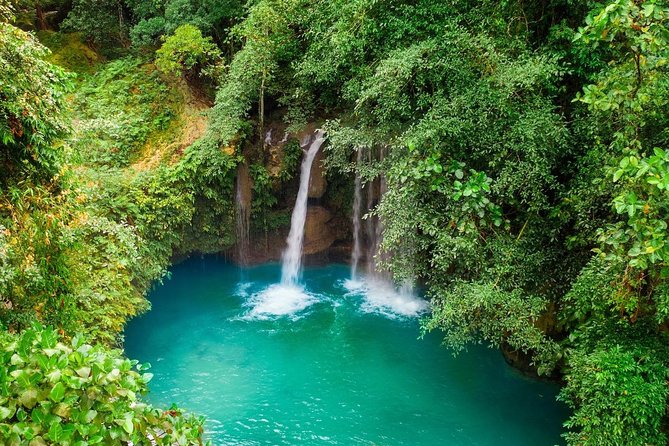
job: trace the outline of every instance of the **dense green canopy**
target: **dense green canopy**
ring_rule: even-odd
[[[561,398],[574,410],[564,433],[569,445],[666,445],[669,366],[669,5],[661,0],[503,2],[456,0],[255,0],[250,2],[197,0],[75,0],[71,2],[19,1],[13,9],[0,4],[0,87],[0,138],[0,322],[18,332],[39,318],[72,334],[76,327],[107,343],[113,343],[125,320],[146,306],[140,295],[161,275],[173,254],[220,249],[233,243],[232,172],[239,161],[248,161],[254,181],[254,214],[267,229],[282,222],[276,213],[283,183],[292,178],[300,151],[293,152],[276,180],[262,164],[270,156],[259,143],[270,118],[292,130],[316,121],[328,131],[326,166],[330,174],[351,179],[356,171],[366,183],[382,176],[388,189],[372,212],[383,220],[383,263],[398,281],[410,280],[425,286],[433,311],[422,323],[424,331],[441,330],[446,346],[457,351],[476,341],[524,353],[538,373],[565,380]],[[78,80],[71,102],[77,117],[74,136],[66,136],[68,117],[61,112],[72,76],[46,61],[47,51],[33,35],[15,27],[47,9],[65,16],[60,29],[77,32],[95,49],[114,61]],[[183,90],[213,100],[206,130],[180,148],[169,148],[167,161],[149,170],[140,167],[141,150],[161,132],[177,132]]]

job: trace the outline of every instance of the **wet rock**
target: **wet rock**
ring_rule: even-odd
[[[332,218],[331,213],[323,207],[319,206],[312,206],[307,209],[307,214],[305,228],[305,235],[303,249],[303,253],[307,255],[317,253],[325,250],[329,248],[335,240],[336,237],[334,232],[328,224]]]
[[[307,211],[303,249],[303,255],[313,258],[320,257],[328,258],[330,249],[336,240],[336,219],[333,219],[330,211],[320,206],[310,206]],[[236,249],[229,252],[231,258],[235,263],[250,264],[258,264],[273,261],[280,261],[282,253],[286,246],[286,239],[288,235],[288,227],[266,233],[254,233],[249,244],[249,248],[246,259],[241,259]]]
[[[323,164],[325,157],[322,147],[314,159],[312,166],[308,194],[308,198],[320,198],[325,194],[327,187],[327,183],[325,175],[325,170]]]
[[[252,180],[250,176],[248,164],[246,161],[238,165],[236,183],[237,192],[236,199],[241,202],[242,207],[250,211],[252,198],[252,186],[253,188]]]

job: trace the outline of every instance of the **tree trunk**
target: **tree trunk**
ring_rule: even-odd
[[[118,4],[119,29],[119,43],[125,48],[129,48],[130,44],[129,40],[126,38],[124,26],[124,18],[123,3],[119,1]]]
[[[38,30],[47,30],[50,28],[49,27],[46,20],[43,9],[41,4],[39,2],[35,4],[36,24],[36,26]]]

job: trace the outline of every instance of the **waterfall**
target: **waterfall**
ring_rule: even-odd
[[[376,232],[374,222],[374,216],[368,213],[374,208],[374,187],[376,180],[375,178],[367,181],[365,185],[366,193],[365,229],[366,233],[366,253],[365,257],[367,274],[371,276],[374,274],[375,270],[373,262],[374,252],[373,246]],[[373,161],[373,155],[372,150],[369,150],[367,154],[367,162],[371,165]]]
[[[238,167],[236,181],[236,225],[237,247],[238,262],[243,265],[248,264],[249,260],[250,233],[249,229],[250,225],[250,214],[251,188],[249,172],[247,162],[242,162]]]
[[[377,216],[369,214],[374,208],[385,188],[385,180],[379,177],[367,182],[363,187],[360,172],[363,162],[373,163],[373,151],[361,147],[357,149],[355,184],[352,214],[353,240],[353,248],[351,258],[351,278],[354,282],[357,278],[360,261],[363,257],[363,244],[365,248],[364,256],[366,272],[369,277],[378,276],[374,258],[379,253],[382,234],[382,227]],[[366,196],[366,201],[363,209],[363,188]],[[363,236],[362,217],[364,216],[364,238]],[[379,196],[374,195],[378,192]]]
[[[362,186],[361,177],[358,169],[356,169],[355,180],[355,186],[352,217],[353,235],[353,249],[352,254],[351,277],[352,280],[356,280],[358,266],[362,251],[361,232],[361,217],[362,195]],[[359,167],[361,162],[363,150],[362,148],[358,148],[357,153],[357,167]]]
[[[299,279],[300,273],[303,241],[307,210],[308,192],[312,164],[317,153],[324,141],[324,132],[319,129],[304,156],[301,166],[300,183],[295,205],[292,214],[290,231],[287,240],[287,246],[282,255],[282,284],[287,285],[296,285]]]
[[[380,271],[376,263],[382,260],[381,245],[383,237],[383,225],[381,220],[378,216],[371,213],[380,201],[387,188],[385,176],[380,175],[366,183],[363,189],[360,171],[363,161],[371,164],[375,161],[383,161],[386,152],[382,148],[376,155],[372,149],[359,148],[357,152],[355,186],[352,214],[353,232],[353,242],[351,273],[351,280],[357,279],[360,260],[364,257],[367,277],[377,280],[389,281],[393,280],[388,272]],[[364,234],[361,220],[363,215],[365,220],[364,225]],[[366,203],[363,208],[363,191]]]
[[[272,130],[271,128],[265,133],[264,143],[266,146],[272,144]]]
[[[386,260],[385,254],[381,252],[381,245],[383,238],[383,222],[380,216],[376,215],[374,218],[375,230],[371,245],[372,245],[372,255],[371,259],[372,265],[372,269],[375,275],[380,276],[387,280],[392,281],[392,276],[387,270],[381,271],[377,266],[377,264]],[[382,174],[377,178],[378,184],[378,189],[377,206],[387,191],[387,184],[385,176]],[[383,162],[385,155],[385,148],[381,147],[378,158],[380,162]]]
[[[411,277],[397,285],[391,272],[379,269],[379,264],[388,259],[388,253],[382,252],[381,247],[383,236],[383,222],[379,215],[373,213],[387,190],[387,182],[385,176],[381,173],[371,180],[366,179],[364,187],[360,171],[365,172],[365,163],[383,162],[387,152],[382,146],[378,151],[373,148],[357,148],[355,186],[352,214],[353,244],[351,259],[351,277],[342,284],[352,296],[359,296],[363,298],[362,308],[366,311],[372,309],[388,314],[396,314],[397,309],[406,314],[417,314],[427,310],[427,303],[416,295]],[[366,272],[359,274],[360,260],[364,260]],[[364,226],[361,220],[364,215]]]
[[[380,260],[380,250],[383,234],[383,225],[378,215],[371,214],[380,201],[384,191],[384,187],[385,182],[382,178],[378,177],[366,184],[367,192],[366,238],[367,244],[366,261],[367,271],[368,275],[377,277],[386,275],[377,268],[377,260]]]

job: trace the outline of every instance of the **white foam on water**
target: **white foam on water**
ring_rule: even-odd
[[[318,301],[317,297],[308,293],[302,288],[296,285],[274,284],[263,290],[252,295],[245,305],[250,307],[250,311],[242,318],[249,320],[264,320],[275,319],[283,317],[288,317],[295,320],[300,318],[299,313]]]
[[[349,294],[353,295],[364,294],[367,289],[367,284],[365,280],[359,279],[345,279],[342,284]]]
[[[237,285],[234,295],[244,298],[245,298],[249,296],[249,289],[252,285],[252,283],[250,282],[242,282]]]
[[[366,313],[377,313],[391,318],[398,317],[416,317],[428,310],[428,302],[417,296],[409,288],[396,289],[393,284],[385,281],[372,279],[363,279],[353,280],[349,279],[344,281],[343,285],[350,295],[360,296],[364,299],[359,309]]]

